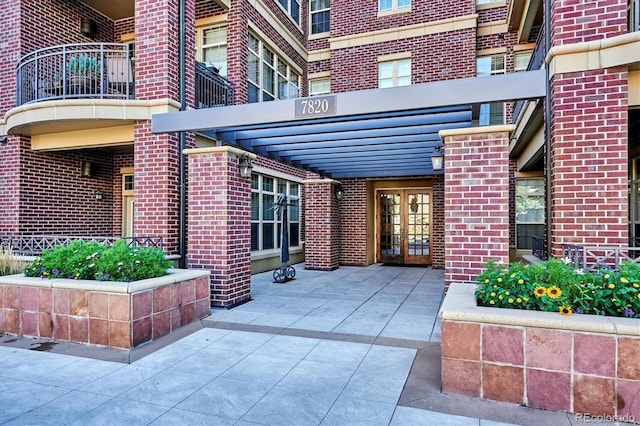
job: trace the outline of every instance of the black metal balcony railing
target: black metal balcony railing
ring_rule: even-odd
[[[134,247],[146,247],[163,248],[163,238],[158,236],[122,237],[98,237],[64,236],[30,235],[28,236],[0,236],[0,247],[10,248],[15,255],[32,256],[40,255],[44,250],[52,248],[59,245],[67,245],[75,240],[79,240],[87,242],[97,242],[110,247],[114,242],[121,239],[127,241],[128,245]]]
[[[217,70],[211,67],[207,67],[205,63],[196,62],[195,86],[196,108],[200,109],[205,108],[233,105],[235,104],[235,86],[234,84],[218,74]]]
[[[116,43],[83,43],[49,47],[32,52],[24,56],[20,61],[17,68],[17,105],[55,99],[100,98],[128,99],[134,97],[134,77],[128,44]]]
[[[532,254],[538,258],[542,260],[547,260],[548,256],[547,247],[547,242],[545,237],[536,236],[532,236]]]
[[[535,47],[526,70],[528,71],[541,69],[544,63],[546,53],[545,44],[545,33],[543,27],[537,36]],[[520,100],[515,103],[513,112],[512,117],[512,123],[516,123],[520,113],[525,104],[526,100]]]

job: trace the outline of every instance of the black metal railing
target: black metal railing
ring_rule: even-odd
[[[542,260],[548,260],[547,242],[545,237],[536,236],[532,236],[532,254],[538,258]]]
[[[541,69],[544,63],[546,54],[545,41],[545,33],[543,28],[538,34],[535,47],[527,67],[527,71],[537,70]],[[513,112],[512,117],[512,123],[516,123],[521,112],[527,100],[520,100],[515,103]]]
[[[196,108],[200,109],[205,108],[233,105],[235,104],[235,84],[223,77],[219,75],[216,69],[200,62],[196,62],[195,87]]]
[[[101,98],[129,99],[134,97],[134,88],[135,82],[128,44],[118,43],[81,43],[53,46],[37,50],[22,57],[18,64],[17,71],[17,105],[56,99]]]
[[[163,237],[153,236],[125,237],[94,237],[72,236],[31,235],[30,235],[28,236],[0,236],[0,247],[10,248],[15,255],[32,256],[38,256],[45,250],[53,248],[59,245],[67,245],[74,241],[79,240],[87,242],[97,242],[109,246],[113,245],[117,240],[125,240],[129,246],[136,247],[151,247],[163,249]]]

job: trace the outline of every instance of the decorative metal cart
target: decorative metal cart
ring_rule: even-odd
[[[276,214],[281,218],[280,241],[280,261],[282,265],[281,267],[274,270],[273,274],[274,282],[277,283],[283,283],[295,279],[295,267],[286,265],[290,259],[289,252],[288,219],[288,209],[287,196],[284,194],[279,194],[276,202],[273,207]]]

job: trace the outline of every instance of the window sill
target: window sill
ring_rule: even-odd
[[[387,11],[379,11],[377,15],[378,18],[390,16],[404,13],[408,13],[411,12],[411,7],[405,7],[407,8],[395,9]]]
[[[324,32],[320,33],[314,34],[309,34],[308,39],[309,40],[314,40],[318,39],[327,38],[330,36],[330,32]]]

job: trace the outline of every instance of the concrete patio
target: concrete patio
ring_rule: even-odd
[[[297,279],[284,284],[273,284],[270,272],[252,276],[252,301],[230,310],[214,308],[210,317],[178,333],[130,352],[71,344],[61,344],[0,335],[0,424],[57,425],[181,425],[468,425],[497,426],[506,424],[565,425],[580,423],[571,415],[442,394],[440,390],[440,338],[437,312],[444,293],[443,270],[375,265],[366,268],[346,267],[330,272],[304,270],[303,265],[296,265]]]

